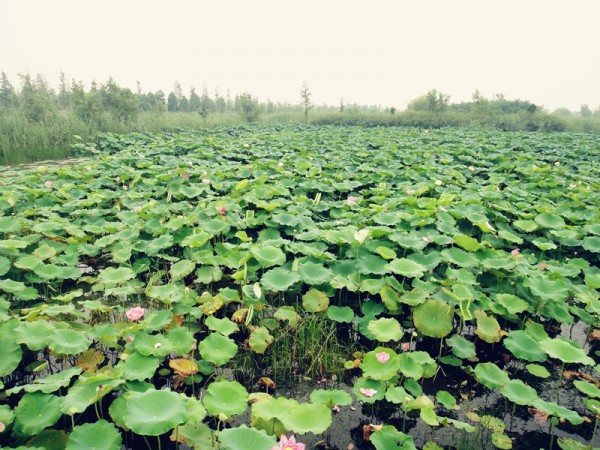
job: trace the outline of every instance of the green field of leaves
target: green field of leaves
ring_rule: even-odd
[[[0,443],[3,448],[101,449],[168,448],[270,450],[282,434],[302,442],[314,435],[324,435],[322,448],[343,448],[326,439],[341,410],[360,407],[371,420],[343,449],[441,448],[434,438],[415,440],[410,429],[418,424],[430,429],[430,438],[443,429],[479,448],[524,448],[529,438],[510,428],[514,417],[532,424],[547,448],[577,449],[600,444],[595,436],[600,404],[598,353],[600,218],[600,137],[590,135],[346,127],[256,126],[160,134],[106,135],[83,163],[63,168],[37,167],[0,180]],[[274,383],[316,382],[309,401],[278,395]],[[475,398],[493,399],[495,405],[473,407]],[[326,390],[316,387],[317,379],[329,379]]]

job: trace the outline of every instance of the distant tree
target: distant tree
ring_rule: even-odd
[[[253,98],[249,93],[246,92],[236,97],[236,105],[239,109],[240,113],[246,122],[254,122],[259,120],[260,114],[260,107],[257,99]]]
[[[47,123],[52,121],[56,115],[54,99],[46,81],[43,76],[38,75],[35,81],[32,80],[29,74],[19,76],[22,78],[21,101],[20,107],[26,119],[32,123]]]
[[[562,108],[558,108],[551,113],[554,115],[556,115],[562,117],[569,117],[573,115],[573,112],[569,110],[569,109],[565,107],[560,107]]]
[[[389,113],[392,115],[396,113],[396,109],[395,107],[391,107],[389,110]]]
[[[215,92],[215,101],[214,99],[216,112],[221,113],[225,113],[227,108],[227,103],[226,99],[219,95],[219,93],[217,89]]]
[[[201,108],[201,100],[197,93],[196,94],[195,88],[191,87],[190,89],[189,98],[189,111],[192,112],[199,112]]]
[[[210,97],[207,89],[205,85],[203,88],[201,99],[201,104],[204,109],[208,112],[214,112],[215,110],[215,106],[214,102]]]
[[[344,98],[342,97],[340,97],[339,104],[339,112],[342,113],[344,112]]]
[[[178,100],[175,93],[174,92],[170,92],[167,99],[167,111],[172,112],[177,112],[178,110]]]
[[[587,104],[584,104],[580,106],[580,108],[579,115],[582,117],[588,117],[592,116],[592,112],[590,108]]]
[[[97,126],[100,122],[103,109],[102,102],[99,91],[97,90],[92,90],[86,94],[85,90],[81,81],[77,82],[74,79],[71,83],[71,106],[74,112],[77,116],[91,127]]]
[[[184,112],[188,112],[190,111],[189,107],[189,103],[188,99],[184,96],[183,95],[180,99],[179,97],[178,106],[178,111]]]
[[[101,86],[100,91],[100,95],[104,109],[110,113],[115,118],[125,123],[129,123],[136,119],[139,111],[139,102],[137,96],[128,88],[121,88],[111,77],[106,83]]]
[[[407,109],[417,111],[425,111],[438,113],[439,112],[443,112],[447,107],[449,103],[449,96],[440,92],[435,89],[431,89],[428,93],[409,102]]]
[[[0,106],[4,108],[17,108],[17,96],[14,88],[10,82],[4,70],[0,75]]]
[[[60,109],[67,109],[70,105],[70,89],[65,75],[62,70],[59,75],[59,82],[58,103]]]
[[[301,104],[304,110],[305,124],[309,123],[308,122],[308,111],[312,108],[311,97],[312,94],[309,89],[306,81],[303,82],[300,93],[301,97]]]

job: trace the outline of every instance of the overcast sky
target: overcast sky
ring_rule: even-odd
[[[102,83],[111,75],[120,85],[135,88],[137,80],[144,91],[171,90],[177,79],[187,94],[190,86],[207,87],[211,96],[217,88],[223,96],[229,88],[231,95],[247,91],[261,99],[299,104],[301,84],[305,79],[312,93],[313,103],[337,105],[341,96],[347,103],[374,104],[404,108],[408,101],[435,88],[449,95],[452,102],[468,101],[477,88],[486,98],[502,92],[508,99],[529,100],[550,110],[563,106],[576,110],[584,103],[595,109],[600,107],[600,0],[218,0],[2,0],[0,7],[0,71],[5,71],[15,86],[19,84],[17,73],[45,74],[52,85],[57,87],[59,71],[87,85],[94,79]]]

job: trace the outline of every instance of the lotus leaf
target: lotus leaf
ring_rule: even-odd
[[[5,376],[11,374],[18,366],[21,361],[23,353],[20,345],[7,337],[3,336],[0,332],[0,348],[2,348],[2,356],[0,359],[0,376]]]
[[[277,310],[274,315],[275,319],[288,322],[290,326],[294,328],[298,326],[299,316],[294,307],[290,306],[283,306]],[[328,310],[328,315],[331,308],[331,306]],[[351,317],[354,317],[353,312]],[[350,311],[352,311],[349,307]]]
[[[579,391],[583,393],[589,397],[596,398],[600,398],[600,389],[593,384],[585,381],[574,381],[574,385]]]
[[[375,320],[371,320],[368,325],[368,329],[379,342],[399,341],[404,334],[398,321],[393,318],[382,318]]]
[[[64,414],[73,415],[77,413],[81,413],[85,411],[87,407],[97,402],[118,386],[124,383],[124,380],[114,378],[116,374],[108,372],[106,373],[98,373],[91,377],[87,378],[80,377],[70,389],[67,394],[63,397],[60,405],[60,409]]]
[[[54,352],[58,354],[69,355],[74,355],[83,352],[89,347],[91,343],[88,338],[87,333],[79,331],[67,329],[56,329],[48,340],[48,347]]]
[[[179,395],[173,392],[165,390],[149,390],[145,392],[131,392],[126,399],[126,408],[123,418],[127,427],[135,433],[142,435],[157,436],[165,433],[179,425],[183,424],[188,418],[185,400]]]
[[[453,328],[453,318],[454,312],[451,306],[439,300],[430,299],[413,308],[413,319],[416,329],[426,336],[437,338],[442,338],[449,334]]]
[[[545,339],[539,341],[540,348],[553,358],[558,359],[564,363],[578,363],[593,366],[595,365],[594,360],[588,356],[582,348],[578,346],[576,342],[569,340],[564,337],[557,337],[559,338]]]
[[[578,425],[583,423],[583,418],[573,411],[561,406],[554,402],[548,402],[541,399],[537,399],[532,406],[536,409],[542,410],[548,414],[567,420],[574,425]]]
[[[360,377],[355,382],[353,388],[353,393],[357,399],[365,403],[373,403],[378,400],[382,400],[385,396],[386,392],[385,384],[382,381],[364,377]]]
[[[135,351],[133,354],[128,355],[123,364],[123,370],[122,375],[129,380],[137,380],[141,381],[147,379],[151,379],[154,375],[159,365],[159,359],[153,356],[147,355],[143,355]]]
[[[420,417],[427,425],[432,426],[439,426],[440,422],[438,421],[438,417],[435,412],[433,406],[430,406],[425,408],[421,408],[419,412],[420,416]]]
[[[583,242],[582,247],[587,250],[594,253],[600,253],[600,236],[588,236],[583,239]]]
[[[212,333],[201,342],[200,342],[198,347],[202,358],[218,366],[220,366],[226,363],[237,354],[238,347],[233,340],[218,333]]]
[[[260,354],[264,354],[268,346],[273,342],[274,338],[270,334],[267,328],[263,327],[256,327],[251,333],[249,340],[249,344],[251,349],[256,353]]]
[[[226,419],[236,415],[242,414],[247,409],[248,393],[244,387],[239,383],[235,381],[229,381],[225,380],[211,383],[208,388],[204,400],[204,406],[211,415],[222,417]]]
[[[471,359],[476,357],[475,345],[462,336],[456,334],[446,340],[446,342],[451,348],[453,354],[460,358]]]
[[[238,325],[227,318],[219,319],[213,316],[211,316],[206,318],[205,323],[210,330],[218,332],[225,336],[228,336],[233,333],[239,331]]]
[[[119,450],[121,447],[122,439],[120,434],[114,425],[104,420],[99,420],[94,423],[89,423],[75,427],[69,437],[66,450],[90,449],[99,450]]]
[[[410,278],[420,278],[427,270],[424,266],[418,263],[408,259],[404,258],[395,259],[386,265],[386,269],[391,272],[397,274]]]
[[[166,337],[172,344],[173,349],[176,354],[181,355],[185,355],[192,351],[196,346],[196,340],[193,332],[183,327],[170,329],[166,334]]]
[[[377,450],[399,449],[404,450],[416,450],[414,443],[413,437],[405,434],[399,431],[392,425],[385,425],[379,430],[372,434],[370,438],[371,442]]]
[[[534,388],[527,386],[521,380],[515,379],[510,380],[500,388],[500,393],[514,403],[521,405],[532,405],[538,398],[537,392]]]
[[[164,357],[173,351],[173,346],[170,340],[162,334],[152,335],[146,333],[140,332],[135,337],[133,345],[136,351],[145,356],[149,356]]]
[[[539,341],[531,337],[526,331],[520,330],[510,332],[508,337],[504,341],[505,347],[518,358],[530,361],[544,362],[547,358],[546,352],[540,347]]]
[[[442,258],[448,262],[455,264],[461,267],[469,268],[478,266],[480,263],[479,259],[475,256],[461,249],[453,247],[453,248],[441,250],[441,254]]]
[[[475,314],[477,321],[477,328],[474,333],[486,342],[491,343],[499,342],[501,338],[502,332],[500,326],[495,317],[489,316],[481,309],[475,310]]]
[[[321,403],[325,404],[328,408],[332,408],[335,406],[341,406],[348,405],[352,404],[352,396],[348,392],[337,389],[317,389],[312,391],[310,395],[310,399],[312,403]]]
[[[286,259],[285,254],[280,248],[268,245],[262,245],[251,249],[252,254],[262,267],[266,268],[274,266],[279,266],[285,263]]]
[[[544,213],[537,215],[534,219],[537,224],[544,228],[555,229],[561,229],[565,227],[565,223],[563,219],[559,216],[554,214]]]
[[[76,367],[72,367],[63,371],[49,375],[43,378],[36,378],[32,384],[24,385],[15,387],[6,391],[8,395],[16,394],[22,391],[29,392],[35,392],[39,391],[45,393],[51,393],[56,391],[63,387],[68,386],[71,382],[72,377],[81,374],[82,370]]]
[[[288,290],[291,286],[300,280],[300,277],[297,272],[292,272],[286,269],[278,267],[268,271],[261,277],[261,284],[266,290],[275,292]]]
[[[281,420],[286,429],[299,434],[304,434],[310,432],[316,434],[322,433],[332,424],[332,416],[330,408],[321,403],[312,404],[306,403],[302,403],[290,409],[287,414],[281,417]]]
[[[391,349],[383,347],[377,347],[376,349],[365,354],[361,366],[364,376],[376,380],[389,380],[396,376],[400,366],[396,352]]]
[[[543,366],[536,364],[527,364],[526,366],[526,370],[533,375],[539,378],[547,378],[551,375],[549,371]]]
[[[172,281],[180,280],[184,278],[193,272],[196,266],[196,263],[190,260],[185,259],[180,261],[179,261],[172,266],[169,271]]]
[[[481,244],[475,239],[469,236],[461,234],[453,236],[453,239],[456,244],[465,250],[469,252],[475,252],[481,248]]]
[[[491,434],[491,441],[493,445],[497,448],[502,449],[511,449],[512,447],[512,442],[511,438],[506,435],[502,433],[496,433],[496,432]]]
[[[28,448],[48,450],[65,450],[68,442],[69,438],[65,432],[61,430],[49,429],[45,429],[28,441]]]
[[[30,322],[22,322],[16,327],[14,331],[17,343],[24,344],[31,350],[37,351],[45,348],[48,344],[48,340],[54,331],[54,327],[46,320],[38,320]]]
[[[325,293],[318,290],[312,287],[302,298],[302,302],[305,309],[309,312],[319,312],[323,311],[327,309],[329,305],[329,297]]]
[[[405,389],[401,386],[390,386],[387,390],[385,396],[386,400],[392,403],[399,404],[403,405],[403,409],[415,399],[411,395],[407,393]]]
[[[528,310],[530,306],[527,302],[516,296],[511,294],[498,294],[495,299],[497,303],[504,307],[509,314],[517,314],[522,312]]]
[[[131,269],[127,267],[123,267],[115,268],[110,267],[110,268],[105,269],[99,274],[98,279],[99,282],[107,285],[122,284],[134,278],[135,278],[135,272]]]
[[[46,394],[39,392],[34,392],[25,394],[14,409],[15,419],[14,426],[19,432],[28,436],[32,436],[38,434],[44,429],[53,425],[57,422],[62,415],[60,409],[61,402],[60,398],[51,394]]]
[[[310,285],[315,285],[324,284],[329,282],[333,276],[333,274],[330,269],[325,268],[322,264],[309,262],[299,264],[298,269],[298,273],[304,282]]]
[[[351,308],[346,306],[342,307],[332,305],[327,308],[327,316],[332,320],[337,322],[346,323],[351,323],[354,318],[354,312]]]
[[[219,433],[219,442],[231,450],[264,450],[270,448],[276,444],[276,438],[268,435],[265,431],[253,429],[243,425],[237,428],[225,429]]]
[[[476,365],[474,372],[479,382],[490,389],[497,389],[508,383],[509,379],[508,374],[493,363],[488,362],[486,363],[481,363]]]
[[[448,392],[443,390],[437,392],[435,397],[438,402],[443,405],[445,409],[452,410],[456,406],[457,402],[456,399]]]

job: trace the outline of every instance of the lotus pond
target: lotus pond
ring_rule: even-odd
[[[478,131],[257,126],[160,134],[106,135],[85,162],[68,167],[34,167],[0,179],[0,446],[9,449],[183,449],[266,450],[283,447],[282,434],[309,448],[336,449],[543,448],[582,449],[600,445],[596,432],[600,408],[598,352],[600,219],[600,137],[591,135],[482,132]]]

